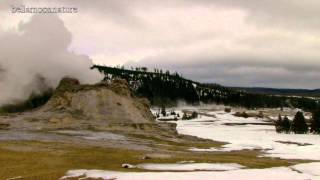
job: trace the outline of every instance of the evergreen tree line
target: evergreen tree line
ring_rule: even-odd
[[[7,104],[0,107],[0,114],[12,113],[21,112],[37,108],[43,105],[50,99],[53,94],[53,90],[51,89],[39,94],[32,93],[27,100],[23,101],[13,104]]]
[[[308,124],[302,112],[297,112],[293,120],[291,122],[287,116],[286,115],[283,119],[281,115],[279,115],[278,119],[275,123],[276,131],[279,133],[289,133],[302,134],[311,133],[320,134],[320,110],[313,111],[312,118]]]
[[[319,107],[319,102],[314,99],[303,97],[292,97],[269,95],[249,93],[247,92],[226,87],[216,84],[206,84],[193,81],[184,78],[176,72],[172,73],[154,68],[153,72],[149,72],[145,67],[126,69],[123,67],[118,67],[98,66],[96,65],[91,68],[95,69],[104,74],[104,80],[107,81],[116,78],[126,79],[136,95],[148,98],[153,105],[173,105],[180,100],[183,100],[191,104],[197,104],[201,102],[223,104],[233,106],[239,106],[249,108],[266,108],[289,107],[299,108],[308,111],[313,111]]]

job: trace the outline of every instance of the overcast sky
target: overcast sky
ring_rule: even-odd
[[[8,32],[22,34],[19,24],[28,24],[33,19],[30,14],[12,14],[10,5],[43,6],[53,7],[60,6],[78,7],[78,14],[61,14],[53,17],[62,19],[63,25],[59,28],[66,29],[70,32],[71,42],[68,46],[68,51],[81,55],[86,55],[95,63],[108,65],[145,66],[151,68],[161,68],[179,72],[186,77],[203,82],[212,82],[230,86],[249,86],[291,88],[320,88],[320,0],[314,0],[165,0],[82,0],[74,1],[70,0],[42,1],[32,0],[28,1],[2,0],[0,4],[0,37],[7,36]],[[47,26],[51,23],[50,16],[47,21],[43,20],[38,26]],[[48,42],[41,47],[50,50],[51,46]],[[41,31],[51,31],[47,27]]]

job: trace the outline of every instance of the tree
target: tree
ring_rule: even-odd
[[[194,119],[198,117],[198,113],[195,111],[193,111],[191,117],[193,119]]]
[[[282,126],[281,124],[282,128],[282,131],[286,133],[289,133],[290,132],[291,124],[291,123],[287,116],[286,115],[282,121]]]
[[[276,132],[281,133],[289,133],[290,131],[291,123],[287,116],[286,116],[282,119],[281,115],[279,113],[278,120],[275,122]]]
[[[275,122],[276,132],[280,133],[283,132],[283,121],[281,116],[279,113],[278,120]]]
[[[312,115],[311,128],[311,132],[315,133],[320,134],[320,109],[319,109],[315,111],[314,111]]]
[[[241,116],[244,118],[248,118],[250,116],[245,112],[246,111],[242,112]]]
[[[189,120],[190,118],[187,114],[186,112],[183,112],[182,120]]]
[[[231,112],[231,108],[227,107],[229,108],[226,107],[224,111],[227,113],[230,113]]]
[[[173,110],[171,110],[170,115],[176,115],[176,112]]]
[[[256,116],[259,118],[264,118],[264,115],[262,111],[259,111],[259,114]],[[281,119],[281,115],[279,115],[280,117]]]
[[[161,112],[162,116],[166,116],[166,109],[164,105],[161,107]]]
[[[291,128],[294,133],[299,134],[304,134],[308,132],[308,127],[305,120],[304,116],[302,112],[298,111],[295,116],[293,120],[292,126]]]

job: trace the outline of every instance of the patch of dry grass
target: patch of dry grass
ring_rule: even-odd
[[[153,158],[145,160],[142,157],[149,152],[104,148],[71,144],[51,142],[21,141],[11,141],[9,142],[0,142],[0,179],[3,179],[21,176],[25,179],[36,180],[51,180],[55,180],[65,175],[68,170],[75,169],[96,169],[122,171],[143,171],[138,169],[125,169],[121,168],[121,164],[126,163],[132,164],[149,163],[175,163],[179,161],[189,161],[215,163],[238,163],[249,168],[263,168],[279,166],[285,166],[307,161],[291,161],[267,158],[257,158],[259,151],[243,151],[224,153],[218,153],[176,152],[165,152],[172,156],[169,158]]]

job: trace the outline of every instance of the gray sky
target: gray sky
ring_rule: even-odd
[[[70,33],[71,41],[68,45],[68,51],[88,56],[95,63],[109,65],[146,66],[150,68],[163,68],[178,72],[189,78],[205,82],[213,82],[231,86],[256,86],[288,88],[320,88],[320,0],[314,0],[207,0],[111,0],[45,1],[32,0],[28,1],[13,1],[5,0],[0,2],[0,37],[12,33],[21,33],[17,25],[22,22],[29,23],[31,15],[15,14],[10,13],[10,5],[45,6],[73,6],[79,9],[78,14],[60,14],[59,17],[64,24],[60,28],[66,28]],[[42,27],[51,24],[49,20],[43,22]],[[44,27],[41,31],[50,31]],[[44,47],[50,49],[50,44]]]

